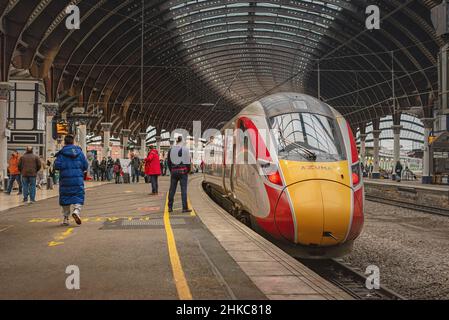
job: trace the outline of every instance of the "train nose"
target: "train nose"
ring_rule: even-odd
[[[290,199],[291,203],[293,218],[295,225],[295,243],[306,245],[314,245],[327,246],[339,244],[345,240],[350,225],[351,205],[351,190],[349,187],[339,183],[326,180],[309,180],[296,183],[289,186],[284,191]]]

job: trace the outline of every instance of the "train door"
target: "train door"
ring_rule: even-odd
[[[229,128],[225,128],[223,135],[224,139],[223,144],[224,148],[223,149],[223,186],[225,191],[227,195],[232,195],[231,182],[231,171],[233,160],[232,156],[233,152],[233,129],[229,130]]]

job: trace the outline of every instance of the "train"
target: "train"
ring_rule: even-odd
[[[203,174],[203,188],[216,201],[239,220],[295,257],[300,258],[334,258],[348,254],[352,249],[354,241],[361,233],[364,222],[364,187],[356,142],[348,121],[333,107],[309,95],[290,92],[284,92],[267,96],[252,103],[243,109],[219,130],[207,137]]]

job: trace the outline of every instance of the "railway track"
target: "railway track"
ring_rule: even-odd
[[[445,216],[449,216],[449,210],[444,209],[440,208],[422,205],[414,204],[402,201],[395,200],[383,198],[366,194],[365,196],[366,200],[373,201],[371,202],[376,202],[399,207],[428,213],[441,215]]]
[[[356,299],[361,300],[405,300],[405,298],[398,294],[382,286],[380,289],[366,289],[366,276],[341,261],[337,259],[328,259],[324,260],[312,259],[297,259],[304,265],[315,272],[328,281],[334,284],[349,294]]]

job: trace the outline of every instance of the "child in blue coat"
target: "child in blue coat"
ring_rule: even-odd
[[[65,146],[55,155],[56,159],[54,165],[55,169],[60,171],[59,186],[59,202],[62,207],[64,217],[63,226],[69,226],[69,217],[71,210],[71,204],[75,207],[72,216],[75,221],[80,226],[82,222],[80,216],[81,209],[84,204],[85,197],[84,184],[84,173],[88,168],[88,162],[80,147],[74,145],[74,137],[70,135],[67,135],[64,140]]]

